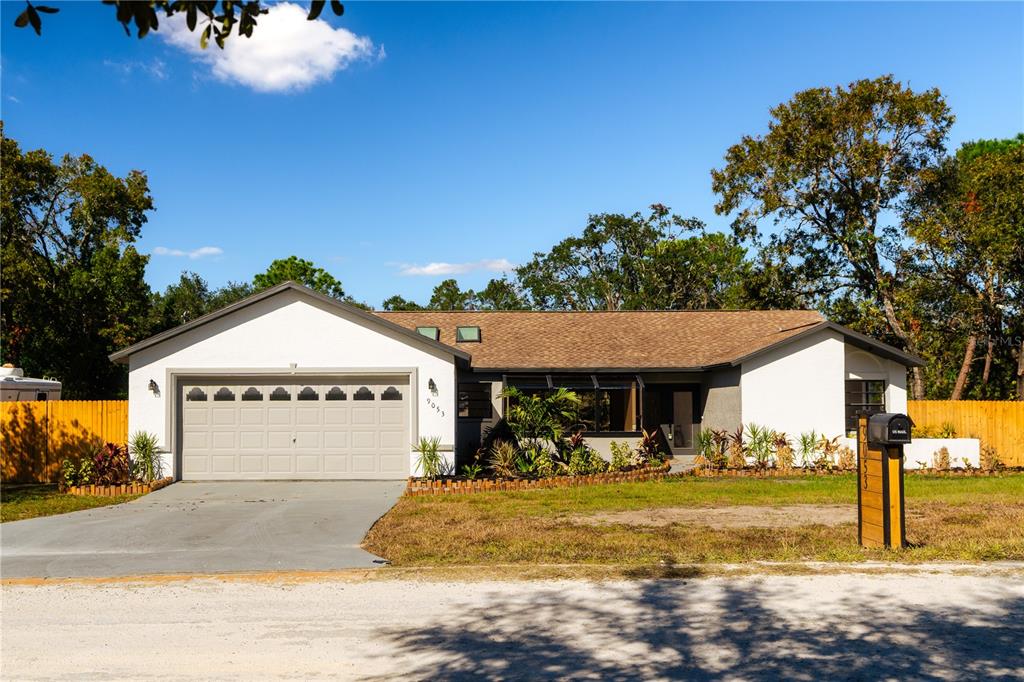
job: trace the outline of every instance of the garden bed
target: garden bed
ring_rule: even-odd
[[[78,496],[115,497],[126,495],[143,495],[165,487],[173,483],[174,479],[170,477],[166,477],[147,483],[138,481],[126,484],[114,485],[88,485],[66,486],[61,489],[61,493]]]
[[[570,487],[621,482],[648,481],[665,477],[671,468],[668,462],[662,464],[626,471],[619,471],[579,476],[558,476],[535,479],[484,479],[446,478],[432,480],[408,478],[405,494],[411,496],[421,495],[468,494],[486,492],[528,490]]]
[[[720,469],[698,468],[672,473],[673,477],[677,476],[682,477],[686,476],[706,478],[727,477],[778,478],[828,476],[836,476],[856,473],[856,469],[809,469],[795,468],[786,470],[775,468],[764,469],[752,467],[740,469]],[[903,473],[907,476],[952,477],[975,477],[998,476],[1020,473],[1024,473],[1024,466],[991,470],[956,468],[941,470],[932,468],[924,469],[905,469]]]

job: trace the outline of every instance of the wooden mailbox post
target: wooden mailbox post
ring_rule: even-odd
[[[870,415],[862,412],[858,418],[858,532],[860,544],[865,547],[906,548],[904,488],[904,459],[903,446],[910,442],[910,420],[906,415],[889,413]]]

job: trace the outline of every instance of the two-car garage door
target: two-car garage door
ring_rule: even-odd
[[[407,376],[377,377],[339,376],[301,379],[293,377],[206,377],[180,381],[181,478],[194,480],[269,479],[400,479],[409,476],[409,381]]]

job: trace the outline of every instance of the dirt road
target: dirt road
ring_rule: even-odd
[[[1020,576],[878,575],[761,576],[629,582],[450,582],[317,580],[296,582],[204,579],[146,584],[81,584],[5,585],[2,606],[2,679],[7,680],[97,679],[425,679],[429,678],[804,679],[1021,679],[1024,675],[1024,588]]]

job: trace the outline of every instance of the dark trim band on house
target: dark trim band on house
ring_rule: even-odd
[[[562,388],[574,391],[580,400],[572,429],[586,433],[633,434],[640,432],[643,383],[637,374],[614,375],[563,371],[557,374],[508,374],[503,377],[504,385],[516,388],[527,395],[545,393]]]

